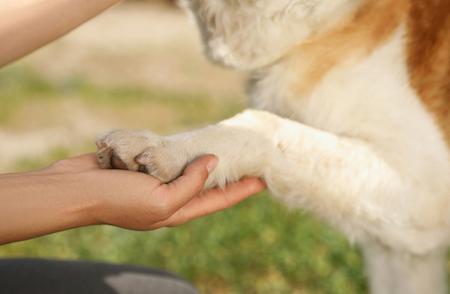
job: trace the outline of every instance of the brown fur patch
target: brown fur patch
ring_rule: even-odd
[[[416,89],[423,102],[434,115],[450,147],[450,0],[410,0],[411,4],[408,21],[408,27],[409,31],[408,40],[408,64],[412,86]]]
[[[296,48],[293,54],[300,57],[300,64],[295,65],[299,74],[299,80],[295,85],[295,92],[303,96],[308,95],[329,71],[338,64],[344,62],[350,58],[364,57],[368,55],[389,37],[405,18],[408,10],[408,0],[367,0],[357,9],[349,19],[336,27],[330,30],[318,34]]]

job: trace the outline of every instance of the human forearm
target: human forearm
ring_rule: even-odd
[[[42,172],[33,172],[35,173],[12,174],[0,176],[0,244],[27,239],[38,236],[67,229],[93,224],[96,223],[89,212],[96,204],[93,199],[88,199],[83,192],[79,183],[79,176],[56,173]]]
[[[49,233],[90,224],[91,220],[88,220],[88,214],[83,212],[89,207],[89,202],[85,203],[85,199],[82,196],[76,197],[75,190],[78,195],[83,195],[76,185],[76,177],[68,177],[61,174],[52,174],[45,172],[33,172],[35,173],[13,174],[0,176],[0,244],[31,238]]]
[[[122,0],[8,0],[0,2],[0,66],[4,65],[21,57],[60,37],[113,5],[120,2]]]

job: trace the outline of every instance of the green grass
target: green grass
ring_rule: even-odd
[[[220,293],[220,289],[235,293],[291,293],[297,288],[309,293],[361,293],[365,291],[359,255],[339,234],[308,216],[297,213],[289,213],[282,207],[263,194],[245,202],[234,209],[211,216],[174,229],[165,229],[147,233],[126,231],[110,227],[95,227],[73,230],[33,240],[4,246],[0,248],[0,256],[26,256],[96,260],[154,266],[171,270],[192,281],[206,293]]]
[[[181,275],[194,283],[205,293],[292,293],[296,289],[301,289],[307,293],[364,293],[365,289],[359,254],[345,240],[342,236],[307,215],[290,212],[263,193],[230,210],[205,218],[177,228],[144,233],[127,231],[106,226],[85,228],[56,234],[34,240],[7,245],[0,248],[0,256],[27,256],[53,258],[96,260],[144,265],[168,269]]]
[[[164,268],[177,273],[191,281],[204,293],[365,293],[366,289],[360,255],[340,234],[308,215],[298,212],[291,212],[263,193],[234,208],[190,223],[177,228],[159,230],[151,232],[134,232],[106,226],[82,228],[0,247],[0,256],[5,257],[19,256],[95,260],[143,265]],[[108,87],[95,85],[76,77],[64,81],[49,82],[26,68],[12,67],[0,73],[0,125],[7,126],[26,103],[35,102],[59,103],[65,99],[76,99],[93,109],[126,112],[137,107],[165,107],[170,109],[175,117],[170,127],[175,129],[194,126],[226,117],[243,107],[239,102],[215,100],[201,93],[173,93],[156,90],[114,86]],[[53,161],[70,155],[78,151],[65,148],[54,148],[46,157],[38,159],[23,158],[17,161],[16,170],[26,170],[44,166]]]
[[[158,89],[148,89],[123,85],[106,87],[93,84],[77,76],[51,82],[44,79],[38,74],[26,67],[20,66],[13,66],[0,71],[0,126],[7,126],[24,104],[37,103],[61,103],[68,100],[75,100],[94,110],[109,110],[123,113],[138,109],[147,108],[150,114],[153,108],[166,110],[170,110],[175,119],[171,121],[171,127],[178,127],[187,128],[226,118],[243,108],[243,103],[231,97],[219,97],[211,97],[203,93],[183,93]],[[148,117],[149,122],[157,123],[157,121],[152,121],[152,117]],[[142,126],[146,126],[148,122],[144,121]],[[160,126],[157,130],[165,128]]]

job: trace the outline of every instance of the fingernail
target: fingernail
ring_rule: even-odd
[[[215,157],[214,158],[210,160],[206,167],[206,168],[208,172],[209,173],[210,173],[217,167],[218,163],[218,159],[219,158]]]

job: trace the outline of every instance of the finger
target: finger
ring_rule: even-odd
[[[84,170],[89,169],[98,169],[99,167],[94,153],[88,153],[88,154],[84,154],[73,157],[60,160],[55,162],[48,167],[48,169],[61,169],[61,168],[65,169],[69,169],[73,171],[79,170],[80,169]]]
[[[228,186],[224,189],[214,189],[198,195],[164,222],[166,226],[175,226],[189,221],[196,218],[214,213],[231,207],[237,204],[265,188],[265,183],[261,180],[257,178],[246,178],[238,182]]]
[[[96,169],[100,168],[99,163],[97,159],[97,157],[95,153],[86,153],[88,154],[84,154],[76,156],[70,159],[72,159],[73,160],[81,166],[88,169]]]
[[[210,172],[214,169],[218,162],[217,156],[207,155],[197,159],[188,166],[180,177],[168,184],[160,186],[157,192],[168,202],[173,211],[176,211],[195,196],[202,190]]]
[[[87,154],[83,154],[72,157],[71,159],[86,163],[86,164],[90,164],[93,165],[98,166],[97,162],[96,155],[95,153],[85,153]]]

